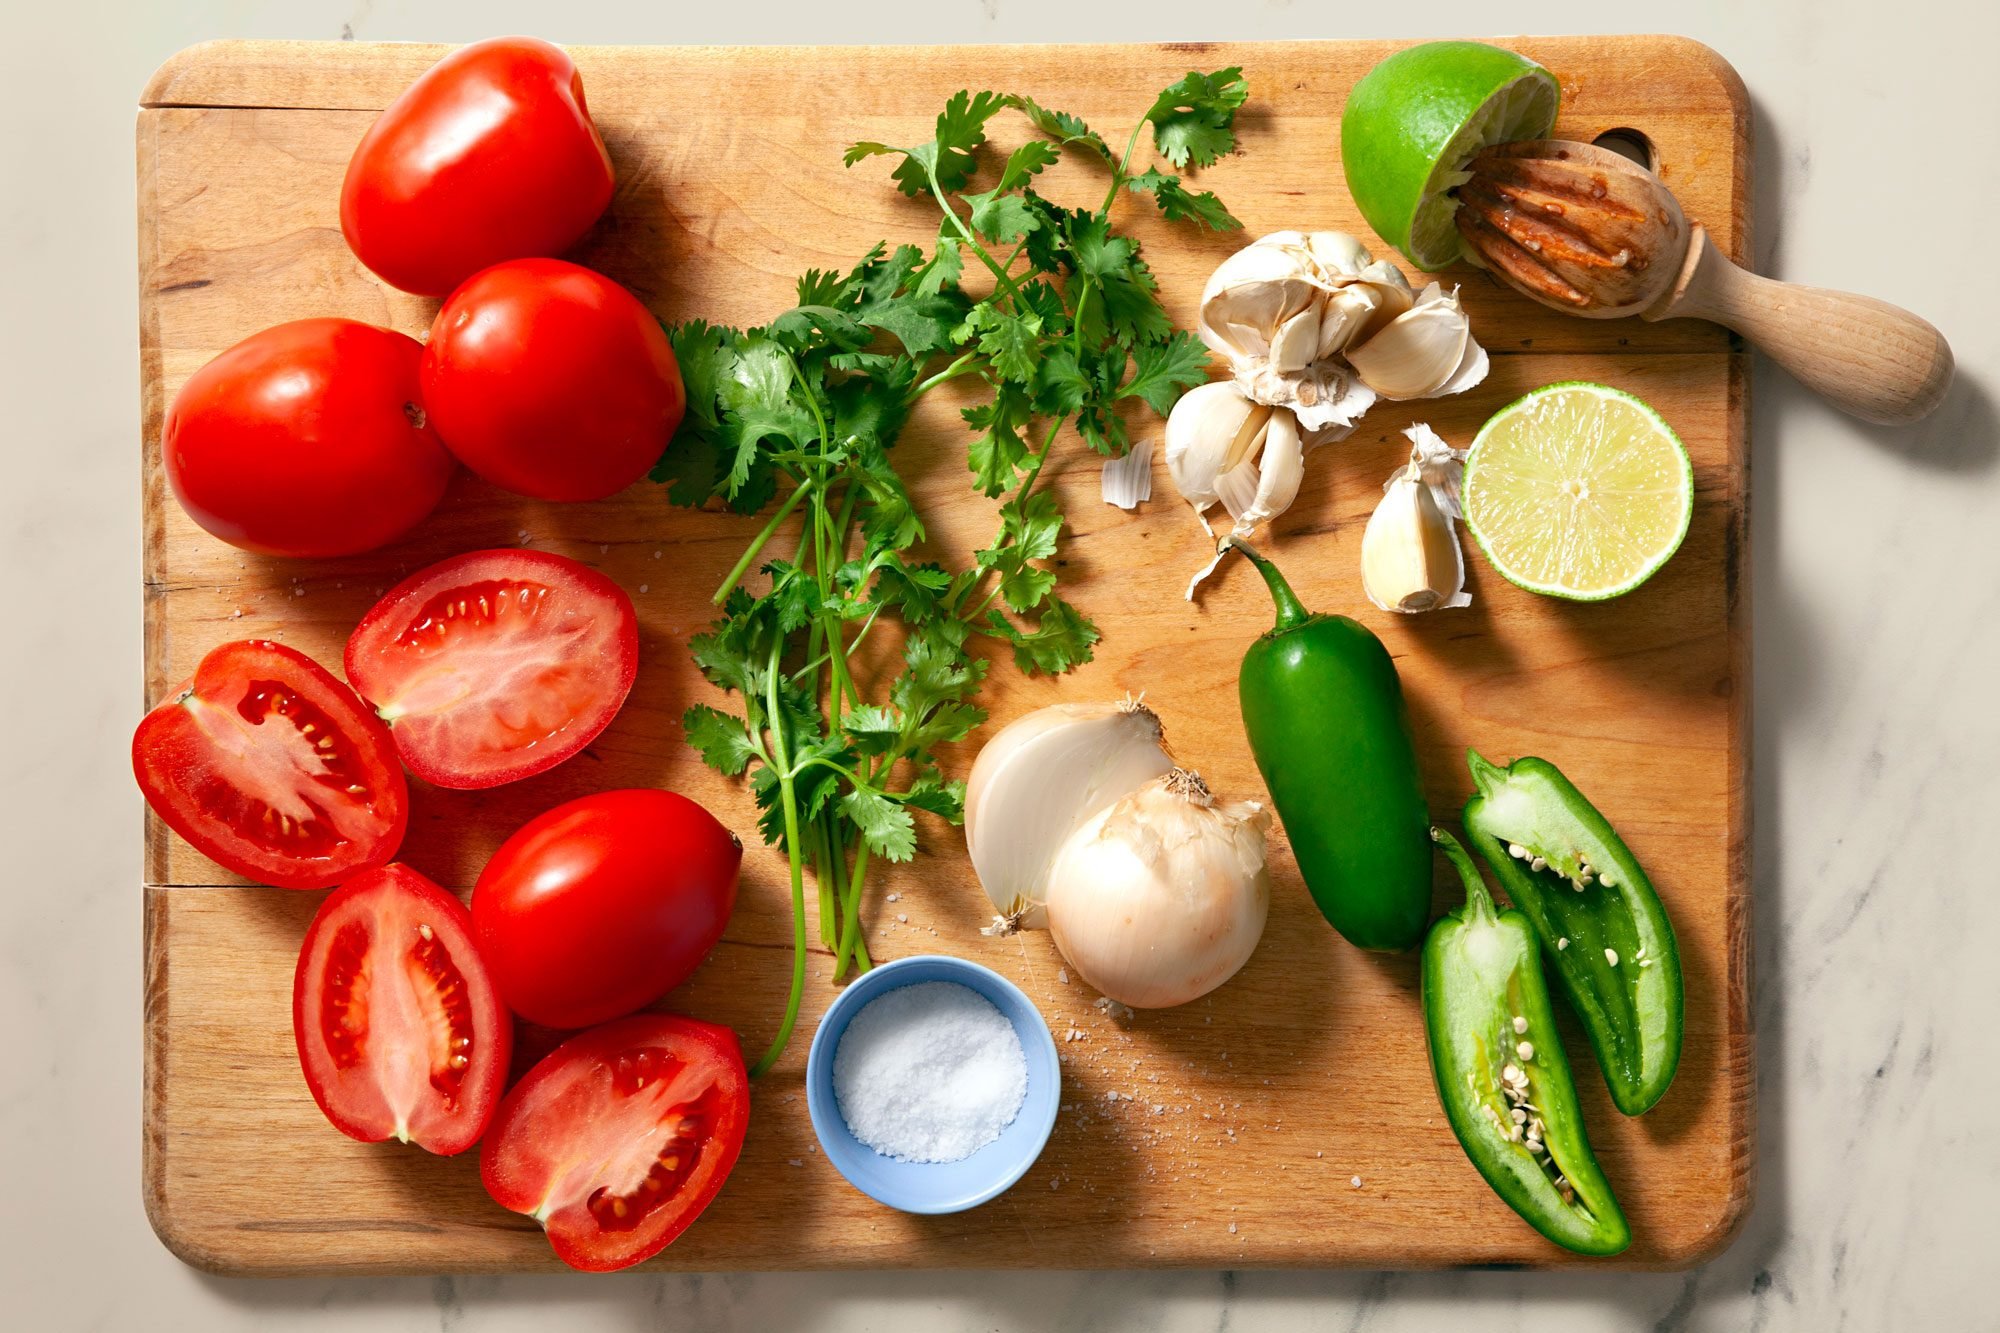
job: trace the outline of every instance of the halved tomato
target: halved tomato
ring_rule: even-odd
[[[603,1025],[573,1037],[536,1065],[506,1096],[481,1149],[481,1176],[490,1197],[511,1211],[532,1216],[543,1226],[558,1257],[580,1271],[611,1271],[642,1262],[674,1240],[714,1198],[739,1157],[749,1118],[749,1083],[738,1040],[729,1028],[671,1015],[644,1014]]]
[[[345,671],[357,690],[375,705],[408,769],[438,786],[464,790],[491,787],[545,771],[575,754],[602,732],[623,705],[637,672],[638,646],[635,612],[625,592],[603,575],[563,555],[520,549],[498,549],[463,554],[428,567],[396,586],[366,614],[346,645]]]
[[[307,931],[295,973],[292,1015],[295,1039],[306,1083],[326,1118],[343,1133],[368,1143],[395,1137],[444,1156],[464,1152],[482,1136],[499,1102],[509,1066],[513,1024],[472,943],[470,915],[458,899],[407,865],[393,863],[358,875],[327,897]]]
[[[192,677],[143,718],[132,739],[134,774],[152,810],[195,848],[230,870],[281,888],[321,889],[391,859],[402,842],[408,819],[408,788],[388,731],[352,690],[298,650],[268,640],[225,643],[205,656]]]

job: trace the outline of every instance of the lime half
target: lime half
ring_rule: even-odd
[[[1490,563],[1511,582],[1532,592],[1575,600],[1604,600],[1632,591],[1658,570],[1678,549],[1689,527],[1693,504],[1693,476],[1688,454],[1676,434],[1650,406],[1630,394],[1596,383],[1566,381],[1537,390],[1496,413],[1484,424],[1469,450],[1462,495],[1466,523]]]
[[[1341,151],[1348,189],[1370,226],[1421,270],[1441,269],[1461,258],[1461,243],[1452,218],[1458,203],[1449,193],[1467,179],[1466,164],[1483,149],[1494,144],[1547,137],[1557,115],[1560,88],[1549,70],[1511,51],[1474,41],[1439,41],[1411,47],[1382,60],[1352,89],[1341,119]]]

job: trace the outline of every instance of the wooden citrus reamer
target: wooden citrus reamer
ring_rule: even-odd
[[[1702,226],[1689,227],[1672,191],[1652,172],[1617,152],[1581,142],[1538,140],[1497,145],[1476,157],[1458,194],[1457,228],[1475,259],[1520,292],[1546,305],[1590,318],[1704,318],[1741,333],[1830,403],[1855,416],[1881,425],[1915,422],[1936,407],[1951,383],[1955,359],[1939,330],[1908,311],[1869,297],[1766,279],[1737,266],[1711,244]]]

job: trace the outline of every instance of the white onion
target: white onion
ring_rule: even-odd
[[[1237,972],[1255,950],[1269,914],[1270,882],[1264,854],[1270,812],[1253,802],[1218,806],[1198,775],[1179,769],[1149,782],[1102,811],[1070,835],[1050,872],[1047,893],[1048,924],[1060,952],[1085,981],[1113,1000],[1135,1008],[1162,1008],[1185,1003],[1213,990]]]
[[[1171,769],[1158,716],[1138,702],[1118,704],[1062,704],[1039,709],[1006,726],[983,747],[968,778],[964,825],[969,858],[1006,929],[1045,925],[1043,906],[1049,870],[1063,844],[1080,825],[1141,785]]]

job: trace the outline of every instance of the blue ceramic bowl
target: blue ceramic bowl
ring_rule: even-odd
[[[829,1007],[810,1045],[806,1075],[807,1104],[813,1126],[825,1155],[851,1184],[880,1202],[909,1213],[944,1214],[967,1210],[993,1199],[1015,1184],[1037,1159],[1053,1129],[1059,1108],[1061,1076],[1055,1043],[1037,1008],[1016,985],[987,968],[958,958],[936,955],[902,958],[874,968],[846,986]],[[954,982],[966,986],[989,1000],[1012,1022],[1021,1041],[1027,1064],[1027,1087],[1021,1111],[997,1139],[963,1160],[949,1163],[899,1162],[856,1140],[842,1117],[834,1091],[833,1068],[838,1044],[852,1018],[872,1000],[898,987],[930,981]]]

